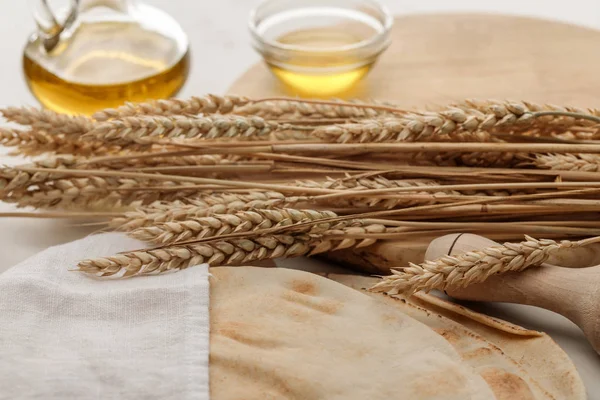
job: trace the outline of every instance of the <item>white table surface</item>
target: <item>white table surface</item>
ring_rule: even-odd
[[[194,94],[215,93],[224,93],[233,81],[260,58],[250,48],[246,25],[249,12],[258,2],[253,0],[188,1],[184,0],[148,0],[147,2],[165,9],[180,22],[190,38],[192,54],[192,70],[188,81],[180,93],[182,97]],[[600,29],[600,3],[581,0],[559,1],[544,1],[506,0],[499,2],[483,2],[479,0],[429,0],[417,1],[384,0],[385,4],[394,14],[422,12],[494,12],[538,17],[569,22]],[[564,318],[551,312],[531,307],[499,304],[472,305],[480,310],[527,327],[548,332],[568,353],[575,363],[586,385],[590,399],[600,399],[600,359],[576,326]],[[35,105],[36,101],[29,92],[22,78],[21,65],[22,48],[28,35],[35,26],[29,13],[27,1],[0,0],[0,46],[2,56],[0,60],[0,105]],[[77,239],[91,232],[89,228],[78,227],[64,221],[6,218],[0,220],[0,250],[3,258],[0,264],[0,273],[18,262],[47,247]],[[324,267],[318,260],[288,260],[283,264],[287,267],[307,269]],[[15,164],[23,161],[0,154],[0,164]],[[0,204],[0,211],[14,210],[10,205]]]

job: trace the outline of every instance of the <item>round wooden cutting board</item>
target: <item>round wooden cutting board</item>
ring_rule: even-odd
[[[373,98],[392,101],[402,107],[423,107],[429,104],[442,104],[467,98],[490,98],[528,100],[536,102],[589,107],[600,106],[600,51],[600,31],[557,22],[515,16],[463,14],[397,16],[391,36],[392,43],[368,76],[348,96],[356,98]],[[278,95],[295,95],[280,84],[262,62],[251,68],[232,85],[229,92],[254,97]]]

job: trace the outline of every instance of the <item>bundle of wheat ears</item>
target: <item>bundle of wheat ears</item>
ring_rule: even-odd
[[[542,235],[547,239],[537,240],[527,236],[526,241],[408,266],[401,265],[373,289],[395,293],[459,287],[485,280],[489,275],[541,265],[554,250],[593,243],[600,232],[600,153],[600,111],[513,101],[467,101],[426,111],[400,109],[383,102],[372,103],[206,95],[185,100],[164,100],[104,110],[91,117],[72,117],[32,108],[7,108],[0,111],[13,128],[0,129],[0,141],[20,155],[35,156],[30,164],[1,169],[0,200],[41,211],[5,214],[13,217],[98,218],[103,230],[117,230],[148,243],[149,248],[79,262],[78,270],[95,275],[121,277],[165,272],[203,263],[217,265],[245,265],[259,260],[317,254],[372,245],[377,241],[402,240],[434,236],[455,232],[474,232],[514,241],[526,235]]]

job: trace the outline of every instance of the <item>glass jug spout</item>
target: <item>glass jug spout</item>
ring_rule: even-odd
[[[37,27],[39,39],[46,52],[51,52],[59,43],[62,35],[72,27],[77,19],[80,0],[70,0],[69,7],[59,12],[65,16],[57,16],[47,0],[30,0],[33,7],[33,14]]]
[[[61,7],[55,7],[47,0],[30,0],[33,10],[33,14],[37,27],[37,33],[44,50],[49,53],[56,48],[61,41],[70,34],[77,24],[80,14],[95,8],[101,7],[125,14],[131,14],[136,0],[66,0],[66,4]]]

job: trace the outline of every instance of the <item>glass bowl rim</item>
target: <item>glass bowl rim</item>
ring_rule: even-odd
[[[268,46],[274,49],[285,51],[292,51],[300,53],[336,53],[347,52],[364,49],[385,41],[389,34],[394,22],[394,18],[386,6],[376,0],[362,0],[376,6],[383,16],[383,31],[377,33],[367,39],[351,44],[341,46],[320,48],[315,48],[307,46],[285,44],[272,40],[266,39],[258,32],[257,13],[265,4],[278,0],[262,0],[251,12],[249,18],[248,27],[252,36],[259,44]]]

